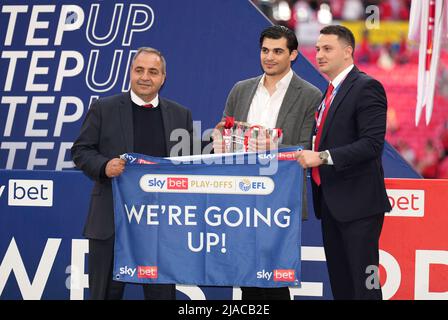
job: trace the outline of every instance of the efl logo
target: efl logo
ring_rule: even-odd
[[[8,206],[34,206],[53,207],[53,180],[16,180],[10,179],[9,183]]]
[[[250,190],[251,186],[251,184],[249,180],[247,179],[243,179],[241,182],[240,180],[239,187],[241,190],[246,192]]]
[[[417,190],[395,189],[387,189],[388,196],[392,209],[391,213],[386,213],[386,216],[407,217],[424,217],[425,194],[424,190]]]
[[[295,280],[295,270],[291,269],[277,269],[275,270],[274,271],[274,276],[273,280],[275,281],[294,282]]]
[[[188,178],[167,178],[167,189],[182,190],[188,190]]]
[[[157,266],[138,266],[138,278],[144,278],[157,279],[158,277],[158,271]]]
[[[248,179],[242,179],[239,183],[238,185],[241,190],[245,192],[247,192],[251,190],[267,190],[268,188],[264,181],[256,181],[252,182]]]

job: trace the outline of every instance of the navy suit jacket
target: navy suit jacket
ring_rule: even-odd
[[[114,233],[114,216],[111,179],[102,177],[101,171],[105,163],[111,159],[118,157],[123,153],[134,152],[134,141],[132,103],[129,92],[96,100],[91,106],[82,125],[80,133],[71,150],[73,160],[76,166],[95,182],[91,195],[91,200],[88,215],[83,234],[87,238],[104,240],[110,238]],[[159,105],[162,115],[165,137],[166,149],[169,156],[171,148],[179,142],[170,140],[170,135],[173,130],[179,128],[186,129],[190,134],[190,143],[193,130],[191,112],[175,102],[159,97]]]
[[[391,207],[385,190],[384,177],[381,158],[384,145],[384,140],[386,129],[387,101],[385,92],[381,83],[360,71],[355,65],[343,82],[330,107],[323,128],[318,151],[329,150],[333,161],[335,165],[323,165],[319,167],[319,171],[321,179],[321,191],[330,210],[335,219],[344,222],[363,218],[390,211]],[[312,179],[314,209],[318,219],[321,215],[321,203],[317,187]]]

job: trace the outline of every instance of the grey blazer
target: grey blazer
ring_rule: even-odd
[[[306,149],[311,149],[310,143],[315,119],[315,112],[322,98],[320,90],[294,73],[280,108],[278,118],[275,126],[282,129],[283,133],[283,139],[280,147],[295,146],[299,145]],[[226,116],[232,116],[237,121],[247,121],[247,118],[252,100],[256,92],[257,88],[262,76],[241,81],[235,84],[228,96],[223,116],[223,120]],[[307,217],[306,194],[306,176],[305,172],[302,215],[304,219]]]
[[[301,78],[294,73],[280,108],[278,118],[275,126],[282,129],[284,135],[281,147],[301,145],[306,149],[311,149],[310,141],[311,133],[314,123],[315,112],[322,98],[322,95],[319,89]],[[241,81],[235,84],[230,93],[227,100],[223,116],[233,116],[236,121],[247,121],[247,118],[252,100],[256,92],[257,88],[262,76],[257,77]]]

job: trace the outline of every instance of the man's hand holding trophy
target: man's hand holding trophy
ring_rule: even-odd
[[[235,121],[233,117],[226,117],[225,120],[218,123],[214,130],[212,135],[214,151],[215,154],[220,153],[260,152],[263,152],[268,150],[277,149],[282,139],[282,130],[278,128],[271,129],[256,125],[252,125],[246,122]]]

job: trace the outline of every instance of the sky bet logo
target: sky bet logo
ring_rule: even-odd
[[[150,188],[156,187],[160,189],[164,189],[166,183],[166,189],[171,190],[187,190],[188,188],[188,178],[183,178],[171,177],[169,178],[163,179],[159,179],[155,178],[148,180],[148,187],[152,187]]]
[[[278,153],[278,160],[281,161],[296,161],[296,153],[295,151],[292,151],[288,152],[282,152]],[[274,153],[270,153],[272,154],[260,154],[258,155],[259,159],[264,160],[269,160],[269,161],[273,160],[277,155]]]
[[[125,267],[120,267],[119,272],[120,275],[126,275],[132,277],[135,275],[136,269],[137,268],[130,268],[127,266],[123,266]]]
[[[257,274],[257,279],[274,280],[272,281],[294,282],[295,280],[295,270],[291,269],[276,269],[272,272],[268,272],[263,269],[262,271],[258,271]]]
[[[167,189],[183,190],[187,190],[188,188],[188,178],[167,178]]]
[[[387,216],[406,217],[424,217],[425,205],[425,190],[395,189],[387,189],[388,197],[392,208],[392,212],[386,213]]]
[[[32,206],[53,207],[53,180],[15,180],[11,179],[9,182],[8,206]]]
[[[133,277],[135,277],[134,276],[137,270],[137,277],[140,278],[153,279],[157,279],[158,275],[158,270],[157,266],[139,266],[136,268],[131,268],[127,266],[126,266],[119,268],[119,274],[122,275]]]

